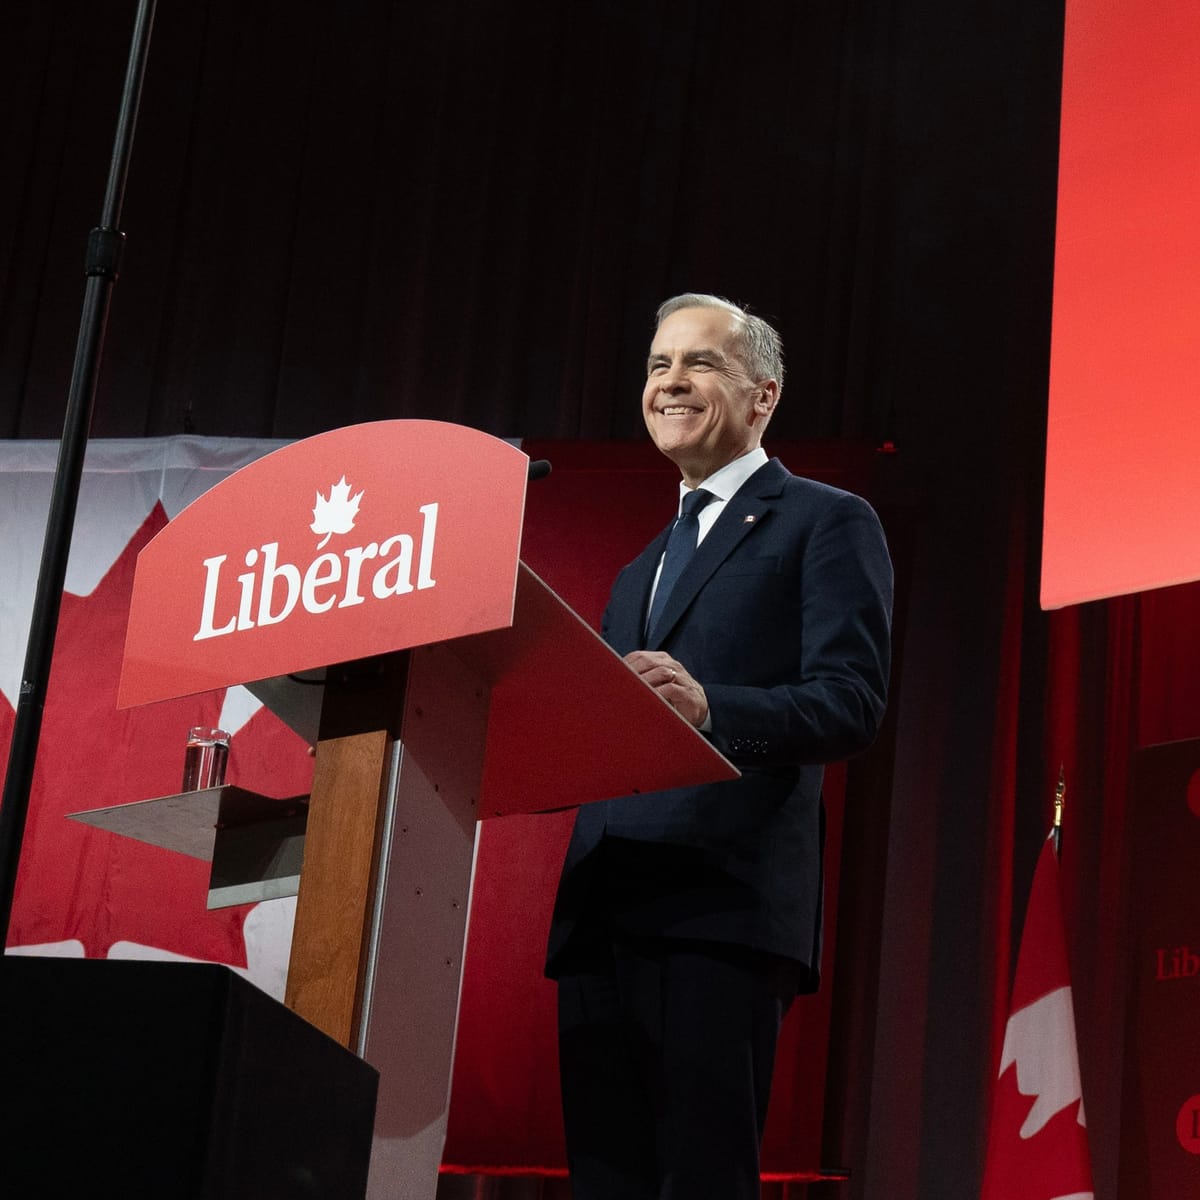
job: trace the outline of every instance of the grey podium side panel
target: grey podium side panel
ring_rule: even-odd
[[[364,1056],[381,1074],[368,1193],[373,1200],[433,1200],[445,1138],[463,958],[467,928],[487,720],[487,690],[445,646],[414,650],[392,791],[390,823],[374,948],[368,966],[364,1013]]]

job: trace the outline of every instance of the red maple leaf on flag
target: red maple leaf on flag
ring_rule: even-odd
[[[1076,1039],[1069,971],[1058,884],[1058,865],[1052,838],[1048,838],[1038,859],[1023,930],[1000,1065],[995,1084],[981,1200],[1094,1200]]]
[[[117,691],[137,551],[167,522],[158,504],[90,595],[64,595],[15,894],[8,942],[12,947],[80,943],[85,957],[106,957],[115,943],[133,943],[181,956],[246,966],[243,923],[251,905],[207,911],[208,863],[69,820],[66,814],[141,800],[179,791],[187,729],[196,724],[216,726],[222,710],[223,690],[119,711]],[[308,792],[312,762],[301,739],[263,709],[233,735],[227,781],[273,796]],[[0,772],[5,768],[13,726],[13,708],[0,696]]]

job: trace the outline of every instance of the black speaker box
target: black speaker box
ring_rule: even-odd
[[[240,1200],[298,1200],[319,1197],[353,1198],[365,1195],[378,1079],[373,1068],[226,967],[203,964],[9,957],[0,958],[0,1087],[4,1093],[3,1148],[0,1152],[0,1194],[11,1196],[105,1196]]]

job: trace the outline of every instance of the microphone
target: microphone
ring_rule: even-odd
[[[528,467],[528,480],[530,482],[542,479],[549,475],[552,469],[551,463],[547,460],[544,459],[540,460],[530,460]]]

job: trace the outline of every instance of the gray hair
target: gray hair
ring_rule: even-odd
[[[745,368],[755,380],[771,378],[776,379],[781,393],[784,380],[784,369],[782,343],[779,333],[762,318],[752,315],[744,308],[721,297],[707,294],[686,293],[666,300],[659,306],[656,316],[656,330],[669,315],[684,308],[714,308],[724,310],[739,318],[740,323],[735,335],[735,346]]]

